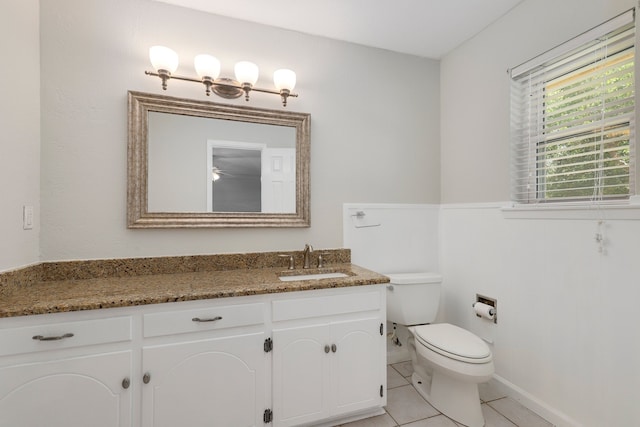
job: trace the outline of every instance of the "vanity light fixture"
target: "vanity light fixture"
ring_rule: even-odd
[[[283,106],[287,106],[287,98],[299,96],[291,92],[296,85],[296,74],[288,69],[280,69],[274,72],[274,83],[276,90],[263,89],[254,86],[258,79],[259,73],[258,66],[252,62],[242,61],[235,64],[235,79],[219,76],[221,67],[219,60],[210,55],[202,54],[195,57],[194,66],[199,78],[180,76],[174,74],[179,64],[177,53],[169,48],[162,46],[152,46],[149,50],[150,60],[155,71],[145,71],[146,75],[161,77],[163,90],[167,90],[167,80],[175,79],[205,84],[205,95],[210,96],[211,92],[226,99],[236,99],[244,94],[246,101],[249,101],[249,93],[253,91],[281,95]]]

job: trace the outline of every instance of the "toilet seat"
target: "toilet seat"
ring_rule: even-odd
[[[416,339],[420,344],[441,355],[459,361],[476,364],[487,363],[492,360],[492,354],[486,343],[480,338],[468,331],[457,326],[445,323],[433,324],[416,326],[412,328]]]

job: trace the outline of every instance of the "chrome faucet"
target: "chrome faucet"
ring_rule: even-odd
[[[312,252],[313,254],[313,247],[306,243],[303,252],[303,268],[306,269],[310,268],[310,256]]]

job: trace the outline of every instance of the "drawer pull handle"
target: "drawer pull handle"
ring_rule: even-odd
[[[129,388],[131,383],[130,384],[130,379],[127,377],[123,379],[122,384],[123,389],[127,389]]]
[[[151,374],[149,372],[145,372],[143,376],[143,382],[144,384],[148,384],[150,382],[151,378]]]
[[[220,320],[222,320],[222,317],[220,316],[215,316],[217,317],[210,318],[206,318],[202,319],[197,317],[193,318],[192,319],[193,322],[212,322]]]
[[[46,337],[42,335],[37,335],[32,337],[33,340],[44,341],[55,341],[73,337],[75,335],[72,333],[68,333],[58,336],[48,336]]]
[[[336,344],[332,344],[331,349],[331,350],[334,354],[337,350],[337,348]]]
[[[325,353],[329,353],[330,351],[330,347],[329,345],[325,345],[324,349]]]

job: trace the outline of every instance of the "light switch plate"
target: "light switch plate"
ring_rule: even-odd
[[[27,205],[23,206],[23,228],[24,230],[28,230],[33,229],[34,215],[34,213],[33,206],[25,206]]]

